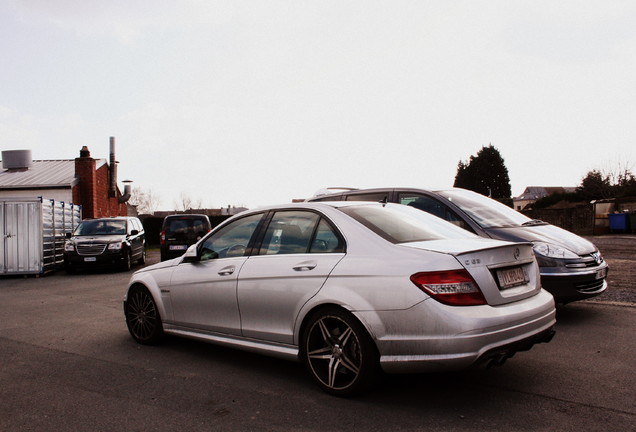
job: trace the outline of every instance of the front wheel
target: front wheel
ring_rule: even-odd
[[[125,305],[125,315],[127,326],[132,337],[140,344],[151,345],[160,341],[164,335],[161,318],[152,295],[145,288],[135,287],[130,290]]]
[[[132,259],[131,252],[132,251],[128,250],[124,252],[123,261],[121,267],[122,270],[127,272],[131,270],[132,268]]]
[[[330,308],[318,312],[312,316],[303,333],[301,352],[302,358],[313,378],[324,391],[339,396],[351,396],[367,389],[375,382],[379,374],[379,365],[377,349],[371,338],[364,327],[352,315],[345,311],[337,308]]]
[[[142,253],[140,258],[139,258],[138,262],[140,265],[144,265],[146,262],[146,250],[145,245],[142,249]]]

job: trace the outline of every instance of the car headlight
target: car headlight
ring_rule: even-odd
[[[73,252],[75,251],[75,247],[73,243],[65,243],[64,247],[64,251],[67,252]]]
[[[533,246],[534,252],[539,255],[550,258],[565,259],[575,259],[580,257],[570,250],[563,247],[548,243],[540,242],[536,242]]]
[[[121,250],[123,244],[121,243],[112,243],[108,245],[108,249],[111,250]]]

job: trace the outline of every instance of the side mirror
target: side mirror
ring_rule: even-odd
[[[131,235],[135,236],[135,235],[139,234],[139,231],[135,229],[134,228],[131,232]]]
[[[72,233],[70,232],[66,232],[65,236],[68,240],[69,239],[72,237]]]
[[[183,256],[182,262],[190,262],[190,263],[199,261],[199,257],[197,251],[197,246],[198,245],[194,244],[187,249]]]

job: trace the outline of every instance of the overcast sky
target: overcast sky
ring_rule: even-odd
[[[207,207],[238,205],[253,207],[303,198],[326,186],[375,187],[386,186],[451,187],[458,163],[492,143],[504,157],[515,197],[528,185],[576,186],[590,169],[636,164],[636,1],[475,1],[368,1],[61,0],[0,0],[0,150],[31,149],[34,159],[74,159],[85,144],[94,158],[109,158],[109,136],[116,137],[120,185],[125,178],[161,197],[160,209],[172,209],[183,193]]]

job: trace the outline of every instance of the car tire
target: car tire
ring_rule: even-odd
[[[138,262],[140,265],[144,265],[146,262],[146,250],[145,245],[142,249],[142,252],[140,258],[139,257]]]
[[[131,252],[132,251],[128,250],[124,252],[124,254],[122,266],[122,270],[127,272],[131,270],[132,268],[132,259]]]
[[[375,344],[362,324],[350,313],[339,308],[328,308],[317,311],[309,320],[304,328],[301,345],[301,357],[312,377],[322,389],[331,394],[338,396],[352,396],[367,390],[375,384],[380,374],[379,357]]]
[[[134,340],[140,344],[151,345],[158,343],[162,339],[164,335],[161,318],[155,302],[151,294],[147,289],[140,287],[133,287],[128,294],[124,309],[126,322],[129,331]]]

